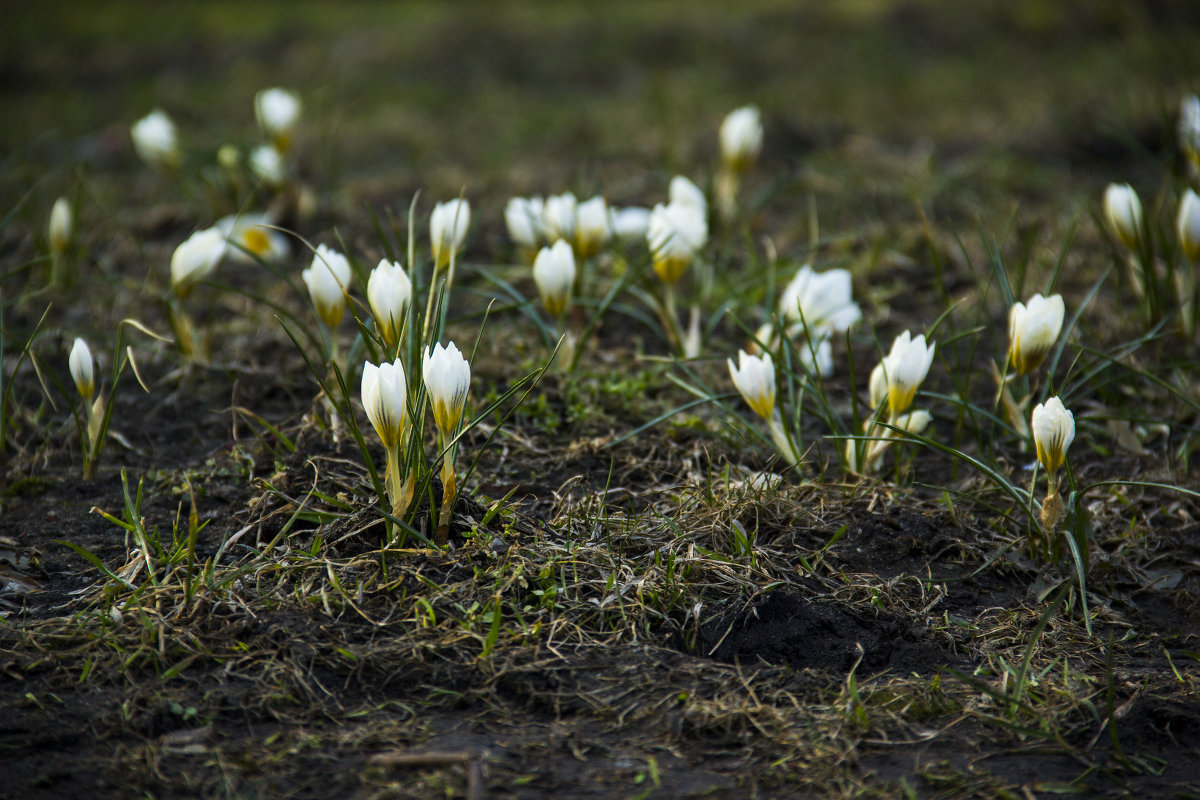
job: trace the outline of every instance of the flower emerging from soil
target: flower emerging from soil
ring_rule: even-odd
[[[1128,184],[1114,184],[1107,186],[1104,197],[1104,210],[1107,223],[1113,235],[1127,248],[1132,251],[1138,250],[1142,235],[1143,223],[1143,207],[1135,190]]]
[[[273,220],[266,214],[248,213],[223,217],[214,226],[225,238],[228,244],[226,254],[232,262],[249,264],[261,261],[270,264],[277,263],[287,258],[290,253],[290,248],[287,237],[271,227]]]
[[[507,203],[504,211],[506,225],[510,238],[526,258],[532,258],[532,253],[536,252],[544,238],[543,220],[544,202],[541,197],[513,197]]]
[[[603,196],[596,196],[577,205],[575,225],[575,249],[580,259],[584,259],[596,254],[608,239],[610,233],[608,212],[606,202]]]
[[[172,289],[176,296],[182,298],[187,296],[195,285],[211,276],[226,252],[226,236],[215,227],[195,232],[175,249],[170,264]]]
[[[736,172],[742,172],[752,165],[761,151],[763,136],[761,115],[757,107],[745,106],[729,113],[721,125],[719,136],[722,160],[725,167]]]
[[[884,358],[882,365],[887,384],[887,395],[889,406],[889,419],[894,422],[910,407],[921,384],[927,375],[932,363],[936,344],[927,345],[923,334],[913,338],[907,329],[895,339],[889,355]]]
[[[48,239],[51,252],[57,257],[64,256],[69,246],[73,231],[73,215],[70,203],[65,197],[60,197],[53,205],[49,219],[48,228]]]
[[[1065,455],[1075,436],[1075,425],[1072,412],[1066,409],[1058,397],[1052,397],[1043,403],[1037,405],[1032,412],[1031,426],[1038,459],[1048,474],[1052,487],[1057,486],[1056,475],[1065,462]]]
[[[269,138],[279,152],[286,152],[290,146],[292,134],[301,112],[301,104],[299,98],[292,92],[278,87],[262,90],[256,94],[254,102],[256,118],[260,127]]]
[[[470,222],[470,205],[465,199],[457,198],[444,203],[438,203],[431,214],[430,223],[430,231],[432,251],[435,263],[435,270],[449,264],[452,256],[460,251],[465,240]]]
[[[135,123],[131,128],[131,137],[138,156],[149,166],[157,168],[173,168],[177,166],[181,158],[177,142],[176,128],[169,116],[163,110],[157,109]]]
[[[340,253],[323,245],[318,245],[310,267],[303,271],[302,276],[310,294],[311,299],[318,315],[331,330],[337,326],[343,316],[346,306],[346,292],[350,286],[351,269],[346,257]]]
[[[369,276],[367,290],[368,301],[380,335],[390,350],[394,351],[403,335],[405,315],[411,301],[412,291],[411,281],[404,269],[398,262],[390,262],[383,258]]]
[[[693,205],[673,202],[667,205],[658,204],[652,211],[648,222],[647,239],[653,258],[653,265],[656,273],[665,283],[673,284],[679,281],[707,240],[708,231],[704,213]]]
[[[736,367],[731,359],[727,359],[727,363],[733,383],[745,400],[757,414],[765,420],[770,421],[774,414],[776,398],[776,384],[773,362],[769,354],[755,356],[739,350],[739,361]]]
[[[94,360],[87,343],[81,338],[76,338],[69,355],[69,370],[72,378],[80,394],[85,400],[90,399],[95,390],[94,373]]]
[[[573,252],[569,244],[564,240],[558,240],[551,246],[542,248],[538,253],[533,266],[533,276],[543,303],[548,313],[554,317],[561,316],[569,305],[572,287],[576,274],[576,266]]]
[[[452,437],[461,419],[470,385],[470,365],[452,341],[444,349],[439,342],[432,350],[427,348],[423,357],[423,377],[430,399],[436,424],[443,436],[448,439]]]
[[[1058,294],[1046,297],[1036,293],[1027,304],[1015,302],[1010,311],[1009,323],[1011,363],[1018,374],[1028,375],[1040,366],[1061,333],[1065,312],[1062,296]]]
[[[1189,188],[1185,193],[1180,203],[1177,220],[1177,232],[1180,246],[1186,258],[1190,261],[1194,261],[1200,258],[1200,196],[1193,190]]]
[[[408,420],[406,379],[401,359],[397,359],[392,363],[383,363],[377,366],[368,362],[364,364],[361,386],[361,397],[364,409],[382,443],[391,452],[400,444],[406,429]]]

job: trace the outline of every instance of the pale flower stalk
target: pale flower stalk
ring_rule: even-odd
[[[441,476],[443,487],[441,511],[435,533],[435,544],[444,545],[448,538],[453,504],[457,494],[455,463],[457,448],[455,440],[464,415],[465,405],[470,386],[470,365],[452,341],[444,349],[439,342],[431,351],[428,347],[423,356],[423,376],[439,435],[439,449],[442,454]]]

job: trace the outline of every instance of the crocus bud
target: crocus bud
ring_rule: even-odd
[[[702,213],[692,205],[672,203],[666,206],[659,204],[651,212],[647,229],[647,241],[653,257],[653,266],[659,277],[666,283],[676,283],[683,275],[707,240],[707,223]]]
[[[600,251],[609,236],[609,220],[605,199],[601,196],[596,196],[578,205],[576,212],[575,249],[581,259],[589,257]]]
[[[176,128],[169,116],[163,110],[157,109],[135,123],[131,128],[131,136],[136,151],[143,162],[154,168],[172,168],[177,167],[181,158],[177,142]]]
[[[69,355],[69,372],[81,396],[86,400],[90,399],[95,390],[94,375],[94,361],[88,345],[82,338],[76,338]]]
[[[707,226],[707,200],[704,194],[694,183],[684,176],[674,176],[669,185],[669,204],[674,205],[689,206],[697,210]]]
[[[53,205],[48,224],[48,238],[50,248],[53,254],[59,257],[65,254],[69,246],[73,231],[73,215],[69,201],[64,197],[60,197]]]
[[[1052,484],[1055,475],[1065,462],[1065,455],[1075,436],[1075,426],[1072,412],[1066,409],[1058,397],[1051,397],[1044,403],[1036,405],[1032,413],[1031,426],[1038,459],[1051,478]]]
[[[543,209],[543,227],[546,239],[550,243],[562,239],[572,243],[575,237],[576,217],[578,203],[574,194],[569,192],[546,198]]]
[[[551,246],[542,248],[534,259],[533,276],[544,306],[550,315],[556,317],[564,313],[569,304],[572,287],[576,274],[576,266],[573,252],[566,240],[558,240]]]
[[[883,371],[887,381],[887,394],[889,405],[889,419],[895,421],[911,406],[912,402],[932,363],[935,347],[932,343],[927,346],[923,334],[913,338],[907,330],[895,339],[889,355],[883,360]]]
[[[727,359],[727,363],[733,383],[750,407],[762,418],[769,421],[773,416],[776,398],[776,386],[773,362],[769,354],[758,356],[750,355],[739,349],[739,362],[736,367],[731,359]]]
[[[330,329],[336,328],[343,315],[346,305],[346,292],[350,286],[351,268],[345,256],[323,245],[319,245],[310,266],[302,272],[302,277],[309,291],[311,299],[318,315]]]
[[[470,222],[470,205],[465,199],[456,199],[436,205],[430,217],[430,232],[435,269],[443,267],[450,262],[452,254],[456,254],[461,248],[465,240]]]
[[[273,145],[262,145],[252,151],[249,158],[249,166],[253,174],[269,186],[278,188],[287,182],[287,166],[280,151]]]
[[[269,264],[283,261],[291,253],[288,239],[281,233],[273,228],[271,218],[266,214],[247,213],[238,215],[229,215],[217,221],[214,228],[221,232],[227,242],[226,254],[232,262],[249,264],[261,261]]]
[[[742,172],[756,161],[762,147],[763,131],[760,112],[755,106],[746,106],[729,113],[721,125],[719,135],[722,160],[727,168],[736,172]]]
[[[1143,211],[1141,202],[1135,190],[1128,184],[1109,184],[1104,195],[1104,210],[1107,223],[1112,233],[1124,246],[1133,251],[1137,250],[1142,236],[1143,220]]]
[[[1056,341],[1061,331],[1065,313],[1064,301],[1059,293],[1048,298],[1036,293],[1027,304],[1015,302],[1010,311],[1009,327],[1010,337],[1010,356],[1012,364],[1018,374],[1025,375],[1032,373],[1043,361]]]
[[[361,398],[366,413],[382,443],[390,451],[400,444],[408,422],[406,379],[401,359],[397,359],[392,363],[384,363],[378,366],[368,362],[364,364],[361,386]]]
[[[211,276],[216,269],[226,250],[226,236],[215,227],[195,232],[175,249],[170,264],[172,291],[180,298],[186,297],[195,285]]]
[[[536,251],[543,238],[543,220],[544,203],[541,197],[526,198],[514,197],[507,202],[505,209],[505,219],[510,238],[522,251]]]
[[[1200,166],[1200,97],[1192,94],[1183,98],[1181,102],[1178,129],[1179,146],[1184,155],[1195,165]]]
[[[367,288],[368,301],[380,335],[391,349],[396,347],[403,333],[406,312],[411,300],[412,286],[410,279],[400,264],[382,259],[370,275]]]
[[[300,116],[301,104],[296,95],[282,88],[269,88],[257,93],[254,100],[256,118],[261,129],[272,141],[276,148],[281,152],[286,152],[289,147],[294,128]]]
[[[649,222],[650,210],[642,207],[627,207],[619,209],[610,208],[610,229],[615,236],[623,242],[630,242],[645,239]]]
[[[1184,195],[1180,203],[1177,220],[1177,230],[1180,247],[1189,261],[1194,261],[1200,258],[1200,197],[1190,187]]]
[[[461,419],[470,385],[470,365],[451,341],[444,349],[439,342],[431,351],[428,347],[423,356],[423,375],[436,423],[444,438],[452,436]]]
[[[868,384],[869,398],[869,402],[872,410],[880,408],[887,399],[888,391],[888,384],[883,362],[881,362],[875,366],[870,375]]]

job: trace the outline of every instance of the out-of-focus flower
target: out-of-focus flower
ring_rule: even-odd
[[[561,239],[570,243],[574,243],[577,215],[578,201],[573,193],[568,192],[560,195],[555,195],[546,198],[543,208],[543,232],[548,243],[553,243]]]
[[[64,197],[60,197],[55,202],[51,211],[48,227],[48,237],[50,249],[56,256],[60,257],[65,254],[69,246],[73,231],[73,215],[69,201]]]
[[[470,365],[452,341],[444,349],[439,342],[432,349],[426,348],[423,357],[423,375],[437,426],[446,439],[452,437],[462,417],[470,383]]]
[[[1036,293],[1027,304],[1017,302],[1011,307],[1009,321],[1010,343],[1010,354],[1012,365],[1018,374],[1027,375],[1040,366],[1061,333],[1065,312],[1062,296],[1058,294],[1046,297]]]
[[[606,202],[603,196],[596,196],[579,204],[576,210],[575,239],[574,245],[577,253],[581,259],[587,258],[600,251],[609,236],[609,220]]]
[[[672,284],[678,282],[707,240],[707,225],[704,215],[693,205],[671,203],[667,205],[658,204],[652,211],[648,222],[647,239],[653,258],[653,266],[658,275],[664,282]]]
[[[195,233],[177,247],[172,256],[170,266],[172,291],[180,298],[185,297],[195,285],[212,275],[226,251],[226,237],[215,227],[202,230]]]
[[[406,379],[401,359],[397,359],[392,363],[383,363],[377,366],[368,362],[364,364],[361,386],[361,398],[366,413],[382,443],[389,452],[389,465],[392,458],[392,452],[402,441],[408,421]]]
[[[887,383],[887,395],[889,406],[889,420],[895,421],[910,407],[921,384],[927,375],[932,363],[936,344],[930,343],[927,347],[924,334],[913,338],[907,329],[895,339],[889,355],[883,359],[883,370]]]
[[[259,126],[270,139],[279,152],[286,152],[289,148],[293,132],[301,112],[301,102],[295,94],[287,90],[278,87],[262,90],[256,94],[254,103],[256,116]]]
[[[543,224],[544,200],[540,197],[513,197],[507,203],[505,209],[505,219],[510,238],[522,250],[528,252],[536,251],[543,240],[544,235]]]
[[[1200,198],[1195,191],[1189,188],[1185,193],[1180,203],[1177,220],[1177,230],[1180,246],[1188,260],[1194,261],[1200,258]]]
[[[1185,156],[1196,166],[1200,166],[1200,98],[1193,93],[1184,97],[1181,102],[1178,130],[1179,145]]]
[[[1136,191],[1128,184],[1117,184],[1113,183],[1106,188],[1104,199],[1104,211],[1107,222],[1112,233],[1126,247],[1132,251],[1137,251],[1142,237],[1143,221],[1143,208]]]
[[[378,330],[388,347],[394,349],[397,345],[403,333],[405,320],[405,315],[411,301],[412,287],[410,278],[399,263],[382,259],[369,276],[367,290],[368,301]]]
[[[852,299],[852,285],[850,273],[844,269],[835,269],[820,273],[815,272],[809,265],[803,265],[785,289],[779,299],[779,313],[783,320],[789,324],[789,336],[795,336],[806,326],[813,335],[826,335],[843,332],[861,319],[861,309]]]
[[[287,165],[280,151],[273,145],[261,145],[252,151],[249,158],[249,166],[253,174],[271,187],[278,187],[284,185],[287,181]]]
[[[753,164],[757,159],[762,147],[763,131],[760,112],[756,106],[745,106],[729,113],[722,123],[719,136],[722,159],[726,168],[738,172],[742,172]]]
[[[551,316],[557,317],[564,313],[570,301],[571,292],[576,273],[576,266],[572,247],[564,240],[558,240],[552,246],[544,247],[538,252],[533,268],[533,276],[544,306]]]
[[[469,202],[459,197],[449,201],[436,204],[430,219],[430,233],[436,270],[450,263],[451,257],[460,251],[467,235],[471,215]]]
[[[249,213],[237,215],[229,215],[217,221],[214,228],[222,233],[229,245],[226,252],[231,261],[239,263],[254,263],[259,260],[268,263],[277,263],[286,259],[290,253],[290,246],[287,237],[272,227],[273,223],[268,214]]]
[[[216,161],[221,168],[228,171],[233,171],[237,169],[241,162],[241,152],[235,144],[227,143],[218,148],[216,155]]]
[[[1045,402],[1037,405],[1032,412],[1031,426],[1038,459],[1050,477],[1051,483],[1054,486],[1054,477],[1065,461],[1065,455],[1075,436],[1075,425],[1072,412],[1066,409],[1058,397],[1051,397]]]
[[[704,193],[691,181],[683,176],[674,176],[669,185],[669,201],[670,205],[689,206],[697,210],[707,226],[707,200]]]
[[[346,306],[346,292],[350,287],[351,269],[348,261],[344,255],[323,245],[318,245],[311,265],[302,272],[302,277],[309,291],[311,299],[318,315],[331,330],[337,326],[343,316]]]
[[[71,376],[81,396],[86,400],[90,399],[95,390],[94,375],[94,360],[87,343],[81,338],[76,338],[70,351],[68,364]]]
[[[136,151],[141,159],[151,167],[160,168],[164,167],[171,168],[177,167],[181,159],[175,125],[167,114],[160,109],[156,109],[131,126],[131,136]]]
[[[776,384],[773,362],[769,354],[754,356],[739,349],[739,361],[736,367],[731,358],[726,361],[735,387],[754,411],[765,420],[771,421],[774,413],[776,398]]]
[[[619,240],[626,242],[644,240],[646,236],[651,212],[647,209],[642,207],[628,207],[617,209],[610,207],[610,229]]]

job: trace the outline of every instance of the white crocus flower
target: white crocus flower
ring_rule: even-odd
[[[406,312],[411,301],[412,287],[410,278],[399,263],[382,259],[369,276],[367,288],[368,301],[379,333],[390,349],[394,349],[403,336]]]
[[[815,335],[826,335],[844,332],[861,319],[861,309],[852,299],[852,285],[850,273],[844,269],[834,269],[818,274],[808,265],[803,265],[781,295],[779,302],[779,312],[784,321],[789,324],[789,335],[794,336],[803,331],[803,325]]]
[[[172,168],[178,166],[181,157],[178,146],[175,125],[167,114],[160,109],[156,109],[146,116],[134,123],[131,129],[131,137],[138,156],[148,165],[157,168],[165,167]]]
[[[544,201],[539,197],[524,198],[520,197],[513,197],[507,203],[504,211],[506,224],[510,238],[522,251],[529,252],[536,251],[544,239],[543,222]]]
[[[776,395],[776,383],[773,362],[769,354],[755,356],[739,350],[738,366],[731,359],[727,359],[727,363],[733,383],[745,400],[756,413],[765,420],[771,421],[775,411]]]
[[[65,197],[59,197],[53,205],[49,219],[48,228],[48,238],[50,249],[54,255],[60,257],[65,254],[69,246],[73,231],[73,215],[70,203]]]
[[[609,227],[615,237],[624,242],[644,240],[646,236],[651,212],[648,208],[638,207],[628,207],[617,209],[609,207],[610,218]]]
[[[272,219],[266,214],[254,213],[224,216],[214,226],[226,239],[229,246],[226,251],[231,262],[248,264],[260,261],[270,264],[281,262],[290,255],[290,247],[287,237],[273,227]]]
[[[292,134],[301,114],[301,102],[295,94],[287,90],[277,87],[263,90],[256,94],[254,103],[256,118],[261,129],[272,141],[276,148],[281,152],[286,152],[290,145]]]
[[[86,400],[90,399],[95,390],[94,373],[94,360],[87,343],[81,338],[76,338],[70,351],[68,363],[71,376],[81,396]]]
[[[880,408],[887,399],[888,391],[888,384],[882,360],[872,371],[869,377],[868,388],[870,405],[873,410]]]
[[[1036,293],[1027,304],[1015,302],[1010,311],[1009,323],[1011,363],[1018,374],[1028,375],[1041,364],[1057,340],[1062,328],[1065,312],[1062,296],[1058,294],[1046,297]]]
[[[1177,221],[1177,232],[1180,246],[1188,260],[1194,261],[1200,258],[1200,198],[1195,191],[1189,188],[1185,193],[1179,205]]]
[[[170,264],[172,290],[180,298],[185,297],[197,283],[205,280],[213,274],[226,251],[226,237],[215,227],[195,232],[175,249]]]
[[[1104,197],[1104,212],[1109,227],[1114,236],[1131,251],[1137,251],[1142,237],[1143,221],[1143,207],[1135,190],[1128,184],[1114,184],[1107,186]]]
[[[436,204],[430,219],[430,232],[432,251],[436,270],[450,263],[451,257],[459,252],[464,244],[470,223],[471,214],[469,202],[459,197],[449,201]]]
[[[575,236],[578,201],[573,193],[568,192],[563,194],[547,197],[543,207],[543,230],[547,242],[552,243],[561,239],[573,244]]]
[[[281,152],[273,145],[261,145],[252,151],[249,158],[249,166],[254,175],[271,187],[278,187],[287,182],[287,167]]]
[[[609,236],[609,219],[606,202],[603,196],[596,196],[577,205],[575,225],[575,249],[581,259],[587,258],[600,251]]]
[[[346,307],[346,292],[350,287],[351,269],[348,261],[344,255],[323,245],[318,245],[311,265],[302,272],[302,277],[309,291],[311,299],[318,315],[330,329],[336,328],[343,315]]]
[[[361,397],[364,409],[376,432],[391,457],[392,452],[400,445],[407,426],[408,419],[406,379],[401,359],[397,359],[392,363],[384,363],[378,366],[368,362],[364,364],[361,386]]]
[[[426,348],[423,357],[423,376],[436,423],[444,438],[452,437],[463,415],[465,403],[470,386],[470,365],[452,341],[444,349],[439,342],[432,349]]]
[[[701,218],[707,223],[707,201],[704,193],[694,183],[684,176],[674,176],[669,185],[669,201],[670,205],[690,206],[698,211]]]
[[[1056,486],[1055,476],[1065,461],[1065,455],[1075,436],[1075,425],[1072,412],[1066,409],[1058,397],[1052,397],[1034,408],[1031,419],[1032,432],[1038,459],[1048,474],[1052,486]]]
[[[1195,165],[1200,166],[1200,97],[1192,93],[1181,100],[1178,130],[1179,146],[1187,158]]]
[[[570,302],[572,288],[576,275],[576,267],[574,255],[571,246],[564,240],[558,240],[551,246],[543,247],[538,253],[533,266],[533,276],[544,306],[551,316],[558,317],[565,312]]]
[[[736,172],[742,172],[755,162],[762,148],[763,132],[760,112],[756,106],[746,106],[730,112],[721,124],[719,136],[722,160],[726,167]]]
[[[707,224],[703,214],[693,205],[672,203],[667,205],[658,204],[651,212],[647,228],[647,241],[653,257],[653,266],[659,277],[666,283],[674,284],[681,278],[707,240]]]
[[[932,363],[936,344],[927,345],[923,334],[913,338],[907,329],[895,339],[889,355],[883,360],[883,372],[887,381],[887,394],[889,406],[889,420],[898,420],[901,414],[909,409],[920,386],[927,375]]]

